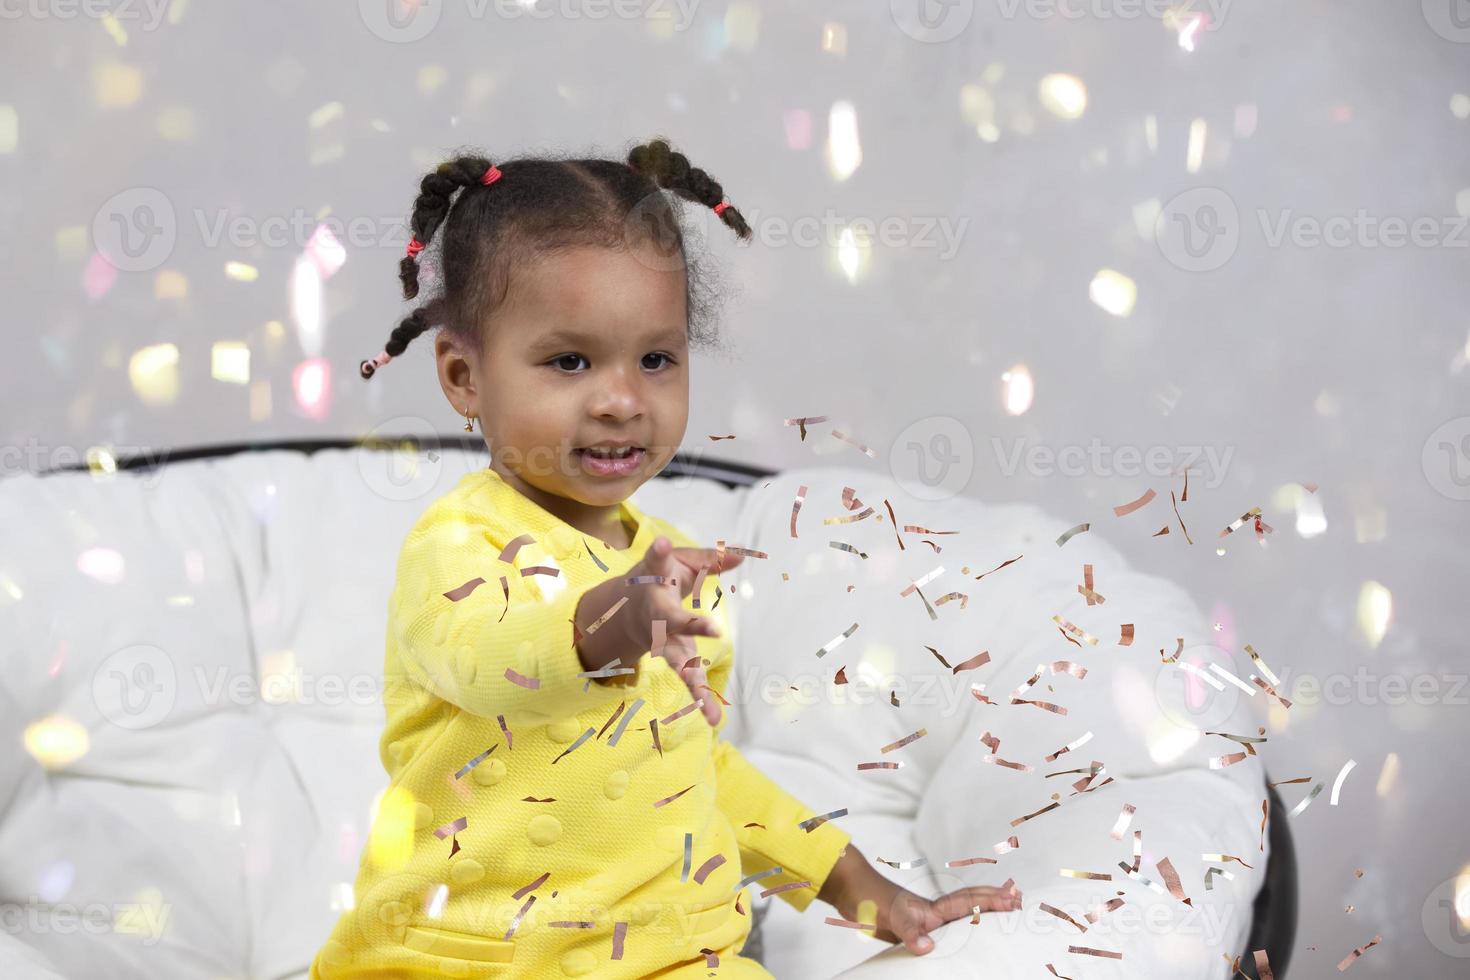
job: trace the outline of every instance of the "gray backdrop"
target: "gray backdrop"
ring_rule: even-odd
[[[1248,672],[1244,643],[1260,651],[1297,704],[1273,713],[1264,754],[1273,777],[1326,783],[1322,796],[1295,818],[1304,898],[1293,974],[1325,977],[1348,951],[1381,934],[1355,975],[1465,976],[1470,959],[1470,885],[1461,885],[1461,922],[1446,903],[1466,862],[1464,548],[1470,503],[1470,276],[1470,4],[1463,0],[1197,1],[1191,13],[1148,0],[599,3],[430,0],[416,11],[364,3],[78,3],[8,0],[0,4],[0,208],[6,351],[0,432],[4,472],[51,467],[99,445],[123,452],[252,439],[460,431],[421,341],[369,385],[356,372],[403,313],[395,274],[419,177],[461,147],[499,159],[547,148],[613,155],[660,133],[722,181],[757,233],[741,246],[703,210],[688,219],[730,288],[722,326],[728,351],[696,359],[687,450],[774,467],[863,459],[833,428],[873,450],[868,464],[927,487],[939,527],[947,494],[1036,503],[1118,541],[1138,566],[1181,579],[1221,624],[1214,642]],[[1255,506],[1272,530],[1260,544],[1251,524],[1222,540],[1218,532]],[[1188,544],[1168,502],[1189,466]],[[1110,512],[1151,487],[1159,498],[1127,518]],[[802,442],[785,417],[828,415]],[[1347,759],[1357,762],[1333,808],[1327,792]],[[326,219],[342,249],[310,236]],[[1312,783],[1280,787],[1291,807]]]

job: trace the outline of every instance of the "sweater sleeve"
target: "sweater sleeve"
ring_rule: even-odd
[[[781,885],[806,881],[810,886],[779,892],[778,896],[800,912],[812,903],[852,837],[831,821],[825,821],[809,832],[798,825],[817,814],[779,786],[746,759],[731,743],[718,738],[713,746],[717,776],[716,806],[732,821],[739,844],[744,876],[779,866],[782,872],[761,878],[758,883],[761,891]]]
[[[618,699],[625,685],[636,682],[639,674],[620,675],[609,682],[577,676],[587,670],[575,646],[573,618],[586,587],[578,588],[563,580],[544,589],[500,560],[496,533],[488,526],[441,518],[414,529],[406,540],[398,563],[398,583],[391,600],[390,615],[396,626],[403,665],[414,684],[472,714],[487,717],[504,715],[507,723],[548,724]],[[499,578],[504,574],[511,591],[508,602]]]
[[[732,709],[741,711],[741,705],[724,706],[712,750],[716,775],[716,807],[730,820],[738,839],[744,876],[779,866],[781,872],[761,878],[758,891],[793,883],[810,882],[809,886],[780,892],[776,895],[798,911],[804,911],[818,895],[832,869],[851,841],[850,835],[830,819],[808,830],[799,825],[818,814],[763,773],[723,736]],[[716,656],[709,671],[709,684],[723,697],[735,662],[732,639],[699,638],[696,642],[713,651],[713,644],[727,644],[724,657]],[[721,618],[722,628],[729,629],[729,619]]]

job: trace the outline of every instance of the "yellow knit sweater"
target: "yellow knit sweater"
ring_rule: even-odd
[[[466,476],[424,512],[405,539],[389,604],[385,668],[386,723],[379,747],[390,785],[380,799],[354,886],[355,907],[344,912],[312,963],[311,980],[374,976],[641,977],[653,974],[703,976],[719,957],[717,976],[767,977],[765,970],[738,955],[750,930],[752,893],[806,881],[777,895],[800,911],[810,904],[851,837],[831,821],[803,829],[813,812],[762,774],[719,734],[740,703],[724,707],[719,729],[708,726],[685,685],[663,658],[644,653],[635,673],[605,684],[583,677],[570,621],[586,589],[629,570],[661,533],[680,546],[706,546],[624,501],[622,518],[637,529],[630,548],[617,551],[562,522],[487,469]],[[695,639],[713,687],[724,696],[734,657],[726,605],[716,606],[716,575],[704,579],[698,611],[717,620],[723,637]],[[738,890],[742,878],[780,867]]]

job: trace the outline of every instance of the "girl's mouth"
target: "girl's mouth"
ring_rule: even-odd
[[[580,461],[584,470],[594,475],[619,477],[633,473],[641,466],[646,451],[640,447],[633,447],[622,450],[613,450],[598,448],[577,449],[573,451]]]

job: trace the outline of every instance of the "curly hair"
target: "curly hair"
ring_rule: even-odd
[[[413,235],[398,269],[405,299],[415,299],[420,292],[418,255],[432,244],[439,230],[438,252],[441,275],[440,294],[415,309],[393,329],[382,353],[359,364],[365,380],[427,330],[437,325],[483,350],[481,327],[505,300],[513,268],[540,255],[576,246],[619,248],[650,245],[664,258],[684,269],[690,341],[701,344],[713,338],[708,326],[718,278],[686,250],[687,234],[667,192],[708,208],[742,240],[749,240],[752,232],[739,210],[725,202],[722,185],[661,139],[633,147],[624,163],[602,159],[520,158],[496,165],[481,155],[463,155],[447,161],[422,179],[410,222]]]

